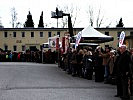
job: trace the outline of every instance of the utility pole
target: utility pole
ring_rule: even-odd
[[[51,18],[56,18],[57,20],[57,29],[58,27],[58,20],[59,18],[63,18],[63,11],[59,11],[57,7],[56,6],[56,11],[54,13],[52,10],[51,14]]]

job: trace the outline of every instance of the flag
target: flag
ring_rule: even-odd
[[[75,50],[78,45],[80,41],[82,36],[82,32],[79,32],[77,35],[75,45]]]
[[[60,37],[58,36],[53,36],[55,37],[50,37],[48,38],[49,48],[57,48],[59,44],[58,45],[59,41],[56,39]]]
[[[65,51],[65,37],[62,37],[62,44],[63,54]]]
[[[123,42],[125,37],[125,33],[126,32],[122,31],[119,38],[119,46],[120,48],[123,44]]]
[[[59,38],[56,38],[56,50],[59,50]]]

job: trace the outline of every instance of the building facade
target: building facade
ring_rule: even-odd
[[[123,30],[125,32],[125,36],[124,43],[122,43],[126,45],[128,49],[133,48],[133,28],[128,28],[122,27],[124,28],[97,28],[95,29],[106,35],[112,36],[114,39],[115,40],[102,44],[103,45],[109,45],[109,46],[114,48],[118,48],[119,38],[120,35]]]
[[[28,50],[33,50],[37,49],[40,50],[42,44],[48,42],[48,38],[51,37],[58,35],[60,36],[60,41],[62,41],[62,37],[64,37],[68,31],[68,29],[66,28],[0,28],[0,48],[4,50],[10,50],[16,52],[25,52],[23,51],[30,49]],[[133,48],[133,28],[94,28],[98,31],[106,35],[113,36],[114,39],[115,40],[110,42],[99,44],[103,46],[107,45],[110,46],[114,48],[117,48],[118,46],[119,36],[122,30],[123,31],[127,34],[126,35],[125,42],[124,42],[127,46],[129,48]],[[73,31],[74,34],[76,34],[84,28],[74,28]]]

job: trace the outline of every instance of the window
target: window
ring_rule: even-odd
[[[25,37],[25,32],[22,32],[22,37]]]
[[[133,30],[131,33],[130,31],[130,36],[133,36]]]
[[[22,47],[22,51],[25,51],[25,46],[23,45]]]
[[[15,44],[13,47],[14,52],[15,51],[17,51],[17,46]]]
[[[8,33],[6,32],[4,32],[4,37],[8,37]]]
[[[109,32],[105,32],[105,35],[109,36]]]
[[[57,32],[57,36],[58,34],[60,38],[60,32]]]
[[[40,37],[43,37],[43,32],[40,32]]]
[[[51,37],[51,32],[48,32],[48,37]]]
[[[31,32],[31,37],[34,37],[34,32]]]
[[[5,51],[9,50],[8,49],[8,46],[6,44],[4,47]]]
[[[16,37],[16,32],[13,32],[13,37]]]
[[[117,32],[117,38],[119,39],[121,32]]]

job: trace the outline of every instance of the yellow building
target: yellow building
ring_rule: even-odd
[[[114,48],[118,48],[119,37],[121,32],[124,31],[125,33],[125,37],[124,44],[126,44],[128,48],[128,49],[133,48],[133,28],[126,28],[122,27],[124,28],[97,28],[95,29],[106,35],[112,36],[114,39],[113,41],[106,43],[103,44],[105,45],[109,45],[109,46]]]
[[[67,28],[0,28],[0,48],[4,50],[9,50],[13,51],[20,52],[24,51],[28,49],[33,50],[38,49],[40,50],[42,44],[46,42],[48,42],[48,37],[52,37],[58,35],[60,36],[60,41],[61,41],[63,36],[65,36],[65,33],[69,31],[68,30]],[[101,32],[102,33],[106,35],[113,36],[115,40],[107,43],[100,44],[103,45],[108,45],[112,47],[117,48],[118,46],[118,38],[121,31],[125,31],[126,35],[125,42],[129,49],[133,47],[133,28],[95,28],[96,30]],[[76,34],[84,28],[73,28],[74,34]]]
[[[52,37],[57,35],[61,36],[60,37],[61,40],[62,38],[68,30],[66,27],[66,29],[64,28],[0,28],[0,48],[4,50],[9,50],[17,52],[21,52],[26,50],[28,49],[32,50],[39,49],[40,51],[41,47],[40,46],[44,43],[48,41],[48,37]],[[77,32],[78,31],[73,32],[76,34]],[[79,31],[78,28],[77,30]]]

